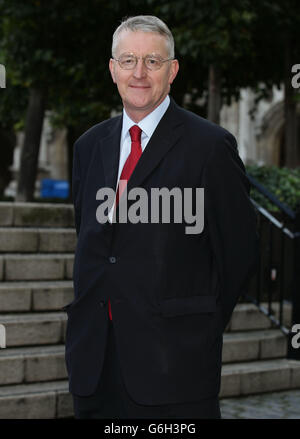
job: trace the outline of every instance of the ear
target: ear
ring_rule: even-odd
[[[170,69],[169,80],[169,84],[173,84],[172,83],[177,75],[179,68],[179,64],[178,60],[174,59],[176,60],[172,60],[171,68]]]
[[[116,83],[116,81],[114,69],[114,60],[111,58],[109,62],[109,68],[112,78],[113,82]]]

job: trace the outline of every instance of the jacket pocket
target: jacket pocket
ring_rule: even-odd
[[[183,315],[203,313],[212,313],[216,311],[216,296],[208,295],[195,295],[197,296],[181,297],[171,298],[162,300],[160,304],[161,314],[164,317],[170,317]]]

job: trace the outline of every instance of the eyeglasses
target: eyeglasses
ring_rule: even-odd
[[[142,58],[144,64],[148,70],[158,70],[162,67],[163,63],[164,63],[170,60],[171,60],[175,59],[173,58],[164,59],[157,55],[147,55],[144,57],[138,57],[133,54],[122,54],[119,59],[113,58],[113,59],[118,62],[119,66],[123,69],[127,70],[131,70],[135,68],[139,59]]]

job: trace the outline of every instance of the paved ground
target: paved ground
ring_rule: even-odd
[[[225,398],[220,400],[221,411],[223,419],[300,419],[300,390],[293,390],[291,391],[286,391],[235,398]]]

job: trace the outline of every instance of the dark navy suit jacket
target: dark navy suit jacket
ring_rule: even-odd
[[[75,299],[64,308],[68,315],[66,339],[66,363],[69,376],[69,388],[71,393],[82,396],[91,395],[95,390],[102,370],[108,329],[108,298],[111,302],[113,322],[124,381],[129,395],[139,404],[150,405],[191,402],[217,395],[220,389],[223,332],[229,321],[234,307],[256,268],[258,256],[258,237],[256,231],[256,215],[249,197],[249,185],[243,164],[239,156],[235,139],[228,131],[180,107],[171,99],[169,107],[155,130],[128,183],[127,190],[142,186],[150,194],[151,188],[204,188],[204,230],[198,235],[185,233],[186,223],[130,223],[100,224],[96,217],[96,211],[101,201],[95,199],[99,188],[109,187],[115,190],[118,170],[122,117],[118,116],[95,125],[81,136],[74,145],[73,182],[73,196],[78,240],[76,249],[73,274]]]

